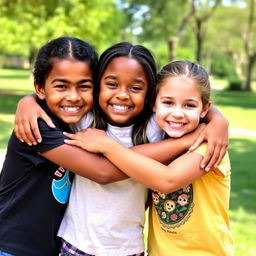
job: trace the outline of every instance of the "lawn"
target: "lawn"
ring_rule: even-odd
[[[230,125],[230,141],[229,150],[232,166],[232,184],[230,208],[230,212],[233,236],[234,236],[236,252],[234,256],[239,256],[243,255],[250,256],[256,255],[256,246],[255,242],[256,232],[256,188],[255,184],[256,148],[256,94],[243,92],[229,92],[221,90],[214,90],[213,101],[220,111],[229,119]],[[15,110],[17,101],[24,95],[33,92],[33,83],[30,77],[30,72],[25,70],[0,70],[0,150],[6,149],[7,140],[12,130]]]

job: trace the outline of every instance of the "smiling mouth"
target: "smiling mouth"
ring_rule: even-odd
[[[127,112],[130,108],[130,107],[126,105],[122,105],[112,104],[111,105],[114,110],[114,111],[119,112]]]
[[[83,106],[62,106],[61,108],[67,113],[76,113],[80,111],[82,107]]]
[[[184,128],[184,126],[187,124],[182,122],[177,122],[169,121],[167,122],[169,127],[172,129],[177,129],[178,130]]]

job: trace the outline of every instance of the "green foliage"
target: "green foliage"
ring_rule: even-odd
[[[243,82],[236,78],[232,78],[229,80],[228,89],[228,90],[235,91],[241,91],[243,88]]]
[[[143,27],[142,33],[139,35],[144,39],[150,39],[155,38],[155,41],[166,42],[172,34],[173,35],[176,30],[180,20],[182,18],[180,14],[186,12],[188,7],[188,1],[181,0],[167,1],[143,0],[123,0],[122,2],[127,3],[127,8],[125,8],[126,13],[130,19],[130,23],[134,28],[139,27]]]
[[[5,54],[18,54],[24,56],[29,56],[48,40],[59,36],[66,35],[79,37],[93,44],[98,48],[105,47],[120,39],[120,33],[117,33],[123,29],[124,17],[121,11],[114,0],[66,0],[62,1],[54,0],[49,0],[45,1],[41,0],[36,1],[32,0],[17,0],[15,1],[4,1],[0,6],[0,11],[1,15],[0,20],[0,53]]]
[[[225,54],[220,52],[215,52],[211,57],[211,72],[212,74],[221,78],[230,77],[236,77],[235,68],[234,70],[233,62],[231,58]]]

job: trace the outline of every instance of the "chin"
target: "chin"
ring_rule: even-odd
[[[179,138],[185,135],[187,133],[183,132],[171,131],[165,131],[168,135],[169,137],[174,138]]]

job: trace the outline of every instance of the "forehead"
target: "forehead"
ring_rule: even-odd
[[[52,68],[50,72],[49,76],[59,76],[63,77],[72,76],[92,76],[92,71],[88,63],[84,61],[80,61],[68,59],[62,59],[64,60],[58,59],[53,62]]]
[[[121,73],[125,74],[126,76],[130,75],[131,76],[139,76],[146,77],[146,74],[143,67],[138,60],[134,59],[135,58],[123,57],[116,57],[111,60],[107,66],[104,72],[104,74],[108,72]]]
[[[175,95],[178,94],[185,94],[183,93],[190,94],[200,94],[201,96],[201,92],[199,88],[195,82],[193,78],[185,76],[172,76],[174,77],[169,77],[163,80],[159,90],[159,93],[170,93]]]

